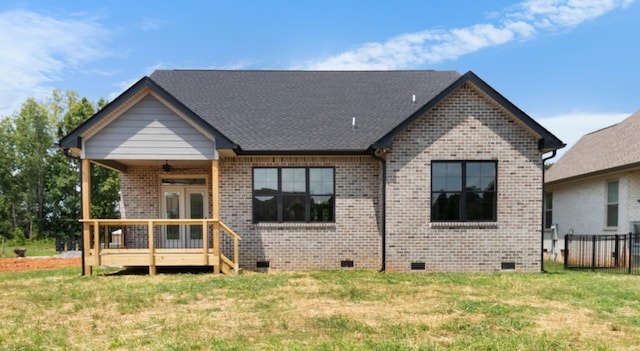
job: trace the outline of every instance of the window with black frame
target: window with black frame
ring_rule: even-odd
[[[253,168],[253,222],[334,222],[334,199],[334,168],[301,168],[291,167],[289,168]]]
[[[493,161],[433,161],[431,165],[431,221],[435,222],[442,221],[455,221],[464,222],[469,221],[492,222],[497,220],[496,210],[497,206],[496,188],[497,178],[497,162]]]
[[[547,229],[551,228],[553,221],[553,193],[551,192],[546,192],[544,196],[544,214],[545,212],[544,221],[544,228]]]

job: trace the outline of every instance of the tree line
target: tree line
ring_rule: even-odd
[[[81,227],[79,220],[81,215],[80,170],[80,161],[55,145],[58,141],[107,104],[107,100],[101,99],[95,104],[84,98],[80,98],[76,92],[55,90],[47,101],[38,101],[32,98],[27,99],[22,105],[20,111],[0,119],[0,237],[22,241],[26,239],[40,239],[54,237],[75,237],[80,235]],[[119,176],[117,172],[91,164],[91,218],[119,218]]]

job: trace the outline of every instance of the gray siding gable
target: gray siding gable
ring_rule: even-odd
[[[208,160],[217,159],[217,154],[213,138],[206,135],[162,103],[160,100],[149,94],[104,127],[84,141],[84,157],[94,159],[127,159],[131,160],[142,159],[169,160],[173,159],[190,160]]]

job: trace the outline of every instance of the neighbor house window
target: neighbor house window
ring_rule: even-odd
[[[434,161],[431,165],[431,221],[496,221],[496,199],[497,162],[493,161]]]
[[[254,222],[334,222],[334,215],[335,190],[334,183],[334,168],[253,168],[253,216]]]
[[[551,226],[553,222],[553,193],[551,192],[546,192],[544,198],[544,223],[545,223],[544,227],[548,229],[552,227]]]
[[[619,187],[619,183],[617,180],[607,182],[607,200],[606,223],[607,227],[618,227],[618,211]]]

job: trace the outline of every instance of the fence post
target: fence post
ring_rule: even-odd
[[[614,253],[614,266],[616,270],[619,268],[620,268],[619,263],[619,235],[617,234],[615,234]]]
[[[628,273],[631,274],[632,272],[632,263],[633,259],[632,252],[632,242],[633,236],[631,232],[628,235],[627,245],[628,247],[628,257],[629,261],[628,268]]]
[[[592,237],[592,271],[595,271],[596,251],[596,237],[594,234]]]
[[[569,251],[570,250],[568,250],[570,238],[570,234],[565,234],[564,243],[564,258],[563,256],[564,263],[564,267],[565,271],[568,267]]]

